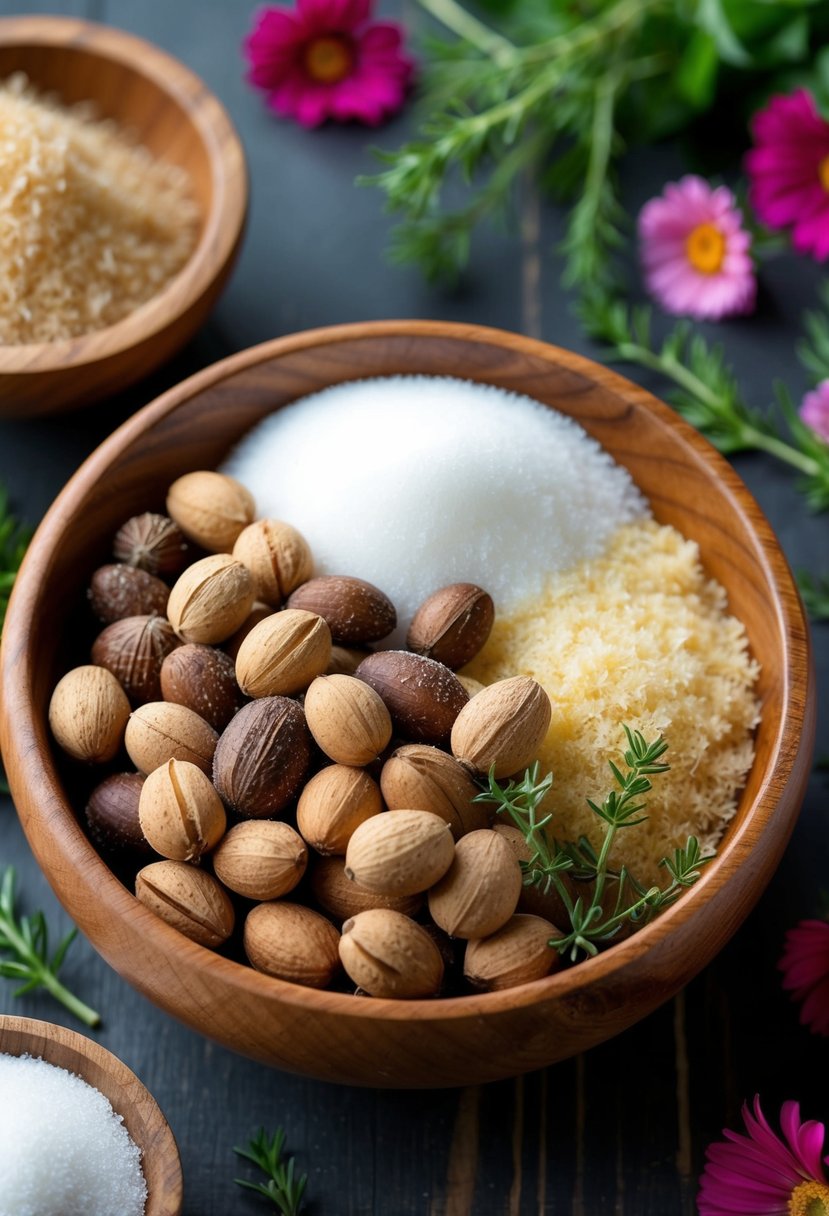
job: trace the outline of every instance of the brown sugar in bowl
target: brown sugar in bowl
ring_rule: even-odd
[[[65,908],[108,962],[127,980],[172,1015],[230,1048],[282,1068],[350,1084],[421,1087],[478,1083],[538,1068],[585,1050],[630,1026],[677,992],[724,946],[757,901],[780,859],[798,814],[810,769],[815,727],[814,688],[807,626],[788,566],[767,521],[729,464],[693,429],[644,390],[587,359],[534,340],[491,329],[438,322],[402,321],[342,326],[285,337],[247,350],[206,369],[163,395],[117,430],[72,478],[41,525],[21,571],[7,616],[0,668],[0,740],[18,813],[35,854]],[[343,381],[399,373],[459,375],[531,396],[576,418],[634,477],[658,518],[699,543],[704,568],[728,591],[731,611],[744,622],[761,671],[758,692],[763,705],[754,765],[716,858],[693,889],[644,929],[592,959],[520,987],[487,994],[398,1002],[302,988],[267,976],[191,943],[151,914],[111,872],[82,831],[62,780],[45,719],[49,696],[58,674],[56,644],[63,607],[104,557],[109,539],[124,519],[162,498],[169,482],[186,471],[217,466],[246,431],[275,409],[303,395]]]
[[[247,175],[242,145],[223,106],[192,71],[151,43],[120,30],[72,18],[45,16],[0,17],[0,80],[22,71],[39,92],[53,94],[63,105],[90,102],[97,118],[113,120],[156,156],[186,171],[201,217],[196,246],[180,272],[154,297],[114,325],[70,339],[26,345],[0,345],[0,416],[35,416],[90,403],[144,377],[186,343],[205,320],[227,278],[240,246],[248,200]]]
[[[114,1055],[86,1036],[52,1023],[20,1017],[0,1015],[0,1053],[15,1056],[27,1054],[75,1074],[106,1097],[116,1114],[120,1115],[130,1137],[141,1153],[141,1166],[147,1186],[145,1216],[180,1216],[183,1200],[183,1179],[178,1149],[172,1131],[154,1099],[138,1078]]]

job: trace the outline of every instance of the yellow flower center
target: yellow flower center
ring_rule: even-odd
[[[317,38],[308,43],[304,52],[304,66],[309,76],[314,80],[324,84],[335,84],[348,76],[352,68],[353,56],[349,44],[342,38],[335,35],[325,35]]]
[[[716,226],[710,223],[704,223],[697,226],[691,231],[686,240],[686,252],[691,265],[703,274],[713,274],[720,270],[725,256],[726,244],[723,234]]]
[[[795,1188],[789,1200],[788,1209],[789,1216],[829,1216],[829,1185],[816,1181],[808,1181],[802,1183]]]
[[[820,161],[818,168],[818,174],[822,188],[829,194],[829,154]]]

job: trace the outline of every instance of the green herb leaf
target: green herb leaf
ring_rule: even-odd
[[[284,1216],[299,1216],[303,1209],[303,1197],[307,1182],[307,1174],[295,1177],[295,1160],[293,1156],[284,1161],[282,1156],[285,1139],[285,1131],[280,1126],[271,1137],[261,1127],[246,1147],[234,1147],[234,1153],[251,1162],[269,1177],[265,1184],[242,1179],[234,1179],[237,1185],[253,1191],[270,1200]]]
[[[68,950],[78,931],[74,928],[61,942],[50,959],[48,926],[44,915],[40,910],[29,916],[17,916],[15,910],[15,893],[16,871],[10,866],[0,873],[0,953],[9,956],[0,960],[0,976],[25,982],[15,990],[15,997],[41,987],[46,989],[74,1015],[88,1026],[94,1027],[100,1024],[100,1015],[73,995],[58,979],[58,973]]]
[[[812,620],[818,622],[829,620],[829,574],[815,576],[804,570],[799,570],[796,575],[798,585],[802,599],[809,615]]]
[[[31,536],[30,531],[24,527],[11,511],[7,490],[0,484],[0,631],[3,624],[11,590]]]

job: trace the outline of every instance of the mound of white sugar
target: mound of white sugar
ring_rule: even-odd
[[[299,400],[273,414],[247,435],[223,467],[254,494],[259,515],[286,520],[305,534],[314,555],[316,572],[353,575],[374,583],[393,600],[404,628],[422,600],[441,586],[462,580],[482,585],[492,596],[499,611],[541,592],[548,575],[600,554],[617,527],[647,514],[647,506],[629,476],[577,423],[529,398],[456,378],[401,376],[346,383]]]
[[[0,1216],[144,1216],[147,1190],[140,1164],[140,1152],[104,1095],[74,1074],[35,1057],[0,1055]]]

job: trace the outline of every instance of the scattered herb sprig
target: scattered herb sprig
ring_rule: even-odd
[[[648,306],[632,307],[606,293],[596,292],[584,298],[579,312],[588,334],[605,345],[611,359],[656,371],[674,386],[669,398],[678,411],[725,454],[759,449],[795,468],[801,475],[801,488],[810,507],[817,512],[829,508],[829,445],[801,420],[784,385],[776,384],[777,410],[787,428],[784,435],[773,412],[762,413],[748,405],[721,346],[710,344],[686,322],[679,323],[658,343],[651,336],[652,311]],[[827,343],[829,339],[829,320],[827,316]]]
[[[15,516],[10,509],[9,497],[6,489],[0,484],[0,631],[2,629],[9,598],[15,579],[30,539],[30,533]]]
[[[801,596],[810,618],[817,622],[829,620],[829,574],[816,576],[805,570],[799,570],[797,574],[797,581]]]
[[[10,866],[0,873],[0,977],[21,981],[21,985],[13,995],[19,996],[41,987],[46,989],[75,1016],[89,1027],[99,1026],[101,1020],[100,1015],[69,991],[57,977],[67,952],[78,932],[75,928],[63,939],[50,958],[47,922],[42,911],[18,918],[15,911],[15,869]]]
[[[248,1147],[234,1147],[234,1152],[257,1166],[268,1178],[268,1182],[264,1184],[236,1178],[236,1184],[257,1193],[270,1200],[283,1216],[299,1216],[303,1209],[303,1198],[307,1182],[307,1174],[295,1175],[295,1158],[291,1156],[284,1160],[282,1155],[285,1141],[285,1131],[280,1127],[270,1137],[262,1127],[249,1142]]]
[[[600,944],[610,941],[626,922],[641,923],[672,902],[699,878],[702,867],[711,858],[702,856],[698,840],[690,836],[684,848],[676,849],[672,857],[664,857],[660,863],[671,878],[665,887],[643,887],[624,865],[618,872],[610,868],[613,845],[619,831],[645,822],[643,796],[653,788],[650,778],[668,771],[669,765],[661,759],[669,745],[661,738],[649,743],[641,733],[623,725],[627,743],[620,765],[609,762],[616,788],[612,788],[600,804],[588,798],[588,805],[601,822],[602,840],[598,853],[585,836],[575,843],[559,841],[547,830],[553,819],[552,812],[540,818],[539,808],[552,787],[552,773],[539,780],[538,762],[525,772],[524,779],[500,785],[490,772],[488,787],[475,801],[493,804],[521,831],[531,851],[530,859],[521,863],[525,885],[537,886],[546,893],[554,887],[570,919],[570,931],[550,943],[574,962],[582,955],[596,955]],[[579,882],[590,882],[589,892],[579,895],[564,875]]]

